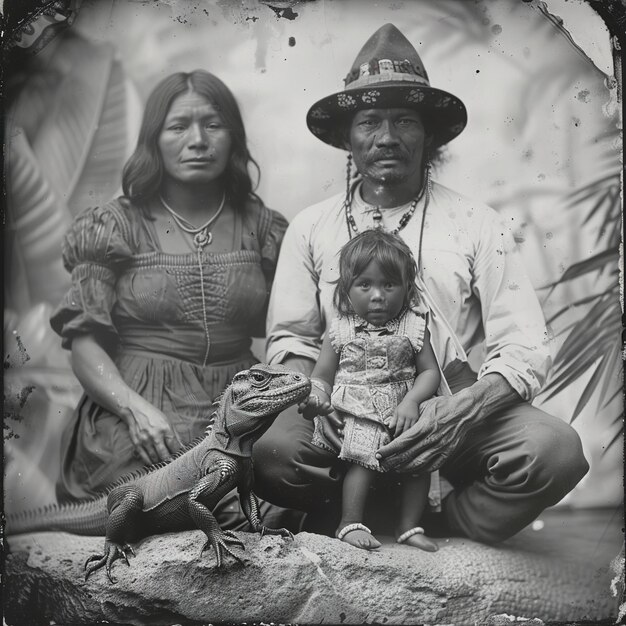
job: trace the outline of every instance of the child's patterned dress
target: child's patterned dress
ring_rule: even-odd
[[[338,457],[382,472],[375,454],[380,447],[392,440],[388,425],[396,407],[413,385],[417,375],[414,355],[422,349],[426,324],[425,318],[412,310],[408,309],[381,327],[376,327],[356,316],[334,318],[329,330],[332,347],[340,356],[331,399],[332,406],[344,420],[343,443]],[[332,444],[324,438],[317,416],[312,443],[334,451]]]

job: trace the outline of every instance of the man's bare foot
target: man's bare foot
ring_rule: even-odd
[[[398,534],[397,542],[403,545],[409,545],[425,551],[432,552],[438,551],[438,544],[423,534],[423,530],[420,529],[420,532],[414,532],[403,538],[403,534]],[[404,535],[408,534],[411,531],[407,531]]]
[[[374,550],[380,547],[381,543],[373,536],[368,528],[362,524],[358,523],[352,523],[354,524],[341,525],[336,534],[337,538],[358,548],[368,550]]]

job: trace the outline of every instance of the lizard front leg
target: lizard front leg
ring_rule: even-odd
[[[217,567],[221,567],[224,555],[228,554],[240,562],[241,558],[231,550],[228,544],[234,544],[243,549],[244,545],[232,531],[223,531],[220,527],[211,510],[219,501],[234,485],[236,473],[236,464],[230,458],[216,463],[203,478],[199,480],[188,496],[188,509],[190,516],[198,528],[206,534],[207,540],[201,550],[201,556],[205,549],[213,547],[216,555]]]
[[[135,485],[122,485],[110,492],[107,503],[108,516],[106,527],[106,535],[103,554],[93,555],[87,559],[84,565],[85,573],[85,581],[95,571],[106,565],[106,574],[112,584],[117,581],[111,576],[111,568],[116,559],[122,558],[129,566],[128,555],[129,551],[134,557],[134,551],[126,539],[137,533],[139,526],[139,520],[143,505],[143,492]]]

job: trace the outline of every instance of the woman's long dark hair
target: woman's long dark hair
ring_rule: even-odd
[[[245,130],[238,105],[233,95],[226,85],[214,75],[204,70],[195,70],[189,73],[179,72],[171,75],[162,80],[154,89],[147,100],[136,149],[125,165],[122,176],[122,187],[125,196],[138,206],[142,206],[159,192],[163,174],[163,166],[158,144],[159,136],[173,100],[180,95],[191,91],[207,98],[219,113],[231,136],[231,152],[228,164],[224,173],[224,187],[231,205],[237,209],[242,209],[250,196],[257,198],[248,166],[253,165],[257,172],[257,184],[260,177],[260,168],[248,151]]]
[[[349,291],[357,277],[363,272],[372,261],[377,261],[385,277],[405,286],[406,291],[404,306],[411,306],[419,303],[419,292],[415,281],[417,270],[416,264],[412,253],[408,246],[398,236],[379,229],[370,229],[360,233],[345,244],[341,249],[339,259],[339,278],[336,282],[333,303],[341,316],[346,316],[354,313],[349,297]]]

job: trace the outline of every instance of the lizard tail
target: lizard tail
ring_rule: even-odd
[[[6,534],[11,535],[41,531],[59,531],[82,535],[94,536],[105,535],[107,515],[107,498],[107,496],[59,505],[55,504],[14,514],[6,515]]]

